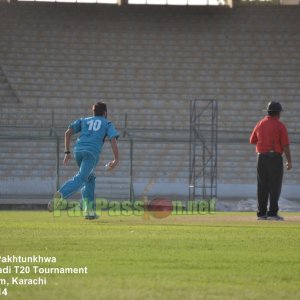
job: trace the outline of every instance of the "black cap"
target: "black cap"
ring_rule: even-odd
[[[281,104],[278,102],[272,101],[268,103],[267,111],[270,112],[281,112],[283,110]]]

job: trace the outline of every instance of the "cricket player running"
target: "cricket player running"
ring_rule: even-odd
[[[49,202],[48,207],[49,211],[53,211],[53,209],[59,209],[63,200],[68,198],[80,189],[81,189],[82,199],[81,207],[85,212],[85,219],[93,219],[97,218],[96,212],[95,197],[94,193],[95,189],[95,176],[94,171],[99,159],[100,154],[106,137],[110,138],[114,159],[108,163],[108,170],[115,168],[119,161],[117,141],[119,134],[115,128],[114,124],[107,119],[107,105],[101,101],[93,105],[93,113],[95,115],[91,117],[81,118],[71,123],[65,133],[65,156],[63,162],[65,166],[70,162],[71,158],[70,144],[72,135],[79,133],[81,133],[74,147],[74,157],[79,168],[78,173],[72,178],[65,182],[62,186],[54,195],[53,199]]]

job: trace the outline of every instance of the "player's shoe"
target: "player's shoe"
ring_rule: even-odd
[[[284,218],[282,216],[278,215],[274,216],[268,216],[267,219],[269,220],[280,221],[284,221]]]
[[[259,216],[258,215],[257,220],[267,220],[267,216]]]
[[[53,199],[48,202],[48,210],[49,212],[53,212],[56,208],[58,210],[62,208],[63,200],[62,195],[58,191],[54,193],[53,198]]]
[[[85,218],[85,219],[90,220],[94,220],[99,218],[99,217],[96,213],[95,211],[90,211],[86,213]]]

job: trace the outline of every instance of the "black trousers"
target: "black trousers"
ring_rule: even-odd
[[[282,184],[283,174],[283,159],[281,154],[275,153],[269,153],[265,154],[259,154],[257,158],[257,189],[258,207],[257,216],[276,216],[279,209],[278,205],[278,201],[280,197]],[[268,207],[268,200],[270,201],[269,208]]]

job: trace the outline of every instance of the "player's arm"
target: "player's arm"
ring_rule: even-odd
[[[65,156],[63,162],[64,165],[67,165],[71,159],[70,147],[71,139],[72,136],[74,132],[72,128],[69,128],[65,133]]]
[[[118,149],[117,140],[116,138],[112,138],[111,141],[111,146],[114,157],[114,159],[113,160],[109,162],[109,170],[111,170],[116,167],[119,161],[119,153]]]
[[[292,167],[292,162],[290,149],[289,145],[285,145],[284,147],[283,145],[283,149],[287,160],[286,165],[287,170],[290,170]]]
[[[287,170],[290,170],[292,167],[292,161],[290,149],[289,145],[290,143],[288,135],[287,130],[284,124],[282,124],[281,131],[280,130],[281,136],[280,134],[281,143],[283,146],[283,151],[286,157],[287,163],[286,161],[286,166]]]
[[[251,135],[249,140],[250,144],[257,144],[258,140],[256,130],[257,126],[256,126],[253,131]]]

